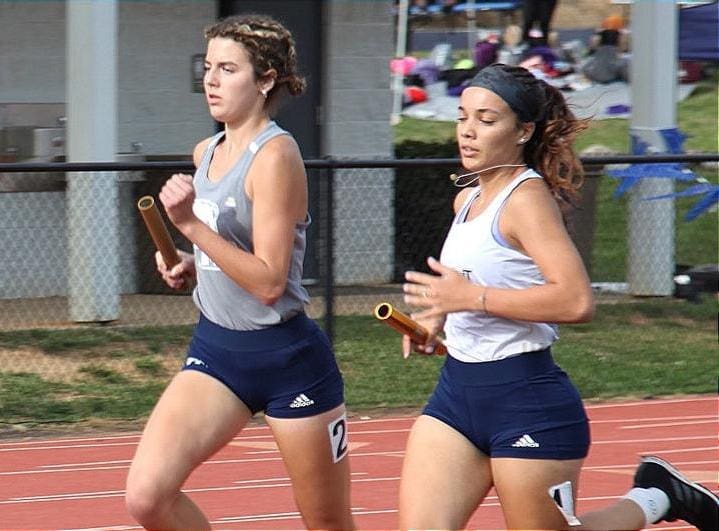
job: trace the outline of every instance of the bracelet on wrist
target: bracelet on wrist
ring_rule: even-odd
[[[479,308],[480,306],[479,311],[483,314],[487,314],[486,305],[486,297],[488,288],[485,286],[482,292],[478,298]]]

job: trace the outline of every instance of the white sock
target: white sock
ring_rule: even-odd
[[[645,514],[646,524],[652,524],[658,522],[666,513],[669,509],[670,503],[668,496],[661,490],[655,487],[648,488],[632,488],[623,498],[631,500],[639,506]]]

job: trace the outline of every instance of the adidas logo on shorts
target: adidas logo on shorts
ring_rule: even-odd
[[[314,400],[310,399],[304,393],[297,396],[288,407],[293,408],[300,408],[309,406],[315,404]]]
[[[207,367],[206,363],[203,361],[199,359],[194,357],[188,356],[185,363],[186,368],[194,365]]]
[[[525,434],[512,444],[512,447],[519,448],[535,448],[540,446],[530,435]]]

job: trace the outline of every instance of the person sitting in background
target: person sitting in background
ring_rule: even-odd
[[[611,15],[604,19],[600,29],[590,40],[590,57],[584,61],[580,68],[581,72],[590,80],[599,83],[606,83],[628,79],[628,67],[627,62],[621,55],[626,49],[626,41],[623,28],[623,19],[617,15]]]
[[[502,35],[502,45],[498,52],[498,62],[504,64],[513,65],[517,65],[521,59],[523,52],[527,46],[522,44],[522,29],[517,25],[512,24],[506,27]]]

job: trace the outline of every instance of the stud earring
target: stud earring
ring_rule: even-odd
[[[265,89],[262,89],[260,90],[261,94],[265,97],[263,98],[267,98],[268,94],[268,91]]]

